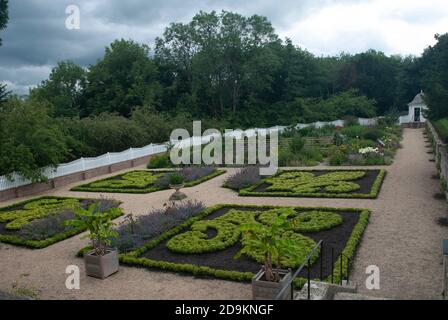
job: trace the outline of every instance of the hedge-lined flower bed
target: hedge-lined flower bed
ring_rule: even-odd
[[[181,173],[185,180],[184,187],[191,187],[211,179],[224,173],[226,171],[210,167],[193,167],[189,168],[184,168],[180,170],[169,170],[159,171],[141,170],[133,171],[121,174],[72,188],[71,191],[101,192],[112,193],[149,193],[169,189],[169,176],[175,172]]]
[[[0,241],[2,242],[34,248],[43,248],[85,231],[84,229],[76,228],[66,225],[65,222],[75,217],[74,210],[78,207],[86,208],[90,204],[96,201],[101,202],[101,210],[110,214],[112,219],[119,217],[123,214],[119,206],[120,202],[114,200],[96,199],[87,199],[56,197],[42,197],[14,204],[8,207],[0,208]]]
[[[269,224],[278,214],[287,213],[290,219],[298,220],[297,228],[292,231],[285,231],[284,236],[298,244],[303,249],[292,255],[284,258],[283,263],[293,268],[298,267],[319,240],[328,241],[334,248],[334,263],[333,268],[337,271],[339,260],[335,259],[342,253],[349,258],[353,258],[356,249],[369,218],[369,211],[365,209],[342,208],[316,208],[232,205],[218,205],[207,209],[186,221],[154,238],[141,247],[127,253],[120,254],[120,261],[125,264],[175,272],[189,273],[198,276],[208,276],[223,279],[242,281],[250,281],[255,273],[260,269],[262,258],[257,252],[234,259],[235,253],[243,246],[245,240],[240,231],[241,224],[251,221],[258,223]],[[332,273],[328,247],[323,257],[325,266],[324,277],[328,277]],[[313,265],[312,278],[317,274],[315,269],[319,269],[319,256],[315,256],[312,261]],[[299,284],[304,281],[299,277],[295,284]]]
[[[276,175],[266,178],[255,184],[239,191],[239,195],[244,196],[304,197],[327,198],[375,198],[378,196],[381,186],[386,174],[386,170],[311,170],[303,171],[297,170],[279,171]]]
[[[314,166],[323,162],[327,163],[331,166],[353,166],[388,165],[392,164],[396,152],[400,147],[400,142],[402,138],[402,128],[394,123],[395,121],[391,118],[381,118],[376,125],[363,126],[359,124],[358,119],[352,118],[345,121],[344,127],[325,126],[320,128],[316,128],[312,126],[300,129],[294,128],[289,128],[283,131],[279,139],[279,164],[281,167]]]

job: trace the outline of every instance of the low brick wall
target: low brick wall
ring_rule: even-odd
[[[4,201],[18,197],[16,193],[16,189],[9,189],[0,192],[0,202],[3,201]]]
[[[122,162],[111,165],[110,168],[111,172],[119,171],[122,170],[130,168],[134,167],[133,166],[133,161],[131,160],[123,162]]]
[[[26,185],[16,188],[16,197],[21,197],[28,196],[33,194],[47,191],[52,189],[53,187],[51,180],[47,183],[38,183],[34,184]]]
[[[51,179],[48,182],[31,184],[11,189],[0,191],[0,202],[16,198],[33,195],[71,184],[77,182],[112,173],[118,171],[146,164],[154,155],[152,155],[105,166],[72,174]]]

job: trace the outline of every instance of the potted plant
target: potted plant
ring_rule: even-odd
[[[292,274],[290,269],[284,269],[283,264],[284,258],[294,252],[300,250],[295,242],[285,236],[285,232],[291,231],[295,225],[288,220],[288,214],[281,214],[268,225],[257,223],[245,224],[241,226],[243,247],[237,254],[235,258],[239,257],[243,254],[254,256],[254,252],[258,256],[263,257],[263,268],[252,278],[252,294],[254,300],[272,300],[276,298],[280,291],[287,283],[291,281]],[[284,291],[282,298],[285,300],[290,299],[291,285],[290,283],[288,289]]]
[[[119,265],[118,254],[117,250],[109,247],[111,243],[111,238],[118,236],[118,233],[112,229],[113,224],[112,224],[110,215],[106,212],[102,212],[100,202],[97,202],[90,205],[87,209],[79,208],[75,209],[76,219],[67,221],[67,224],[76,227],[88,229],[90,233],[82,238],[91,238],[92,250],[84,254],[85,267],[87,275],[98,278],[103,279],[118,271]]]
[[[169,200],[171,201],[182,200],[186,198],[187,197],[184,193],[180,192],[180,189],[184,187],[184,176],[178,172],[174,172],[169,175],[169,186],[170,188],[175,190],[175,192],[171,195]]]

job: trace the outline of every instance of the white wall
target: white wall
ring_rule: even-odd
[[[409,106],[408,111],[408,115],[402,116],[399,119],[399,123],[401,124],[410,123],[414,122],[414,114],[415,108],[420,108],[421,110],[420,119],[420,123],[424,123],[428,120],[424,117],[424,112],[429,109],[428,108],[426,105],[422,104],[421,105],[417,105]]]

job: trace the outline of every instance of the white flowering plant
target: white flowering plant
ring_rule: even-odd
[[[379,149],[377,148],[369,147],[365,147],[367,148],[362,148],[358,150],[358,153],[363,155],[372,154],[372,153],[377,154],[379,153]]]

